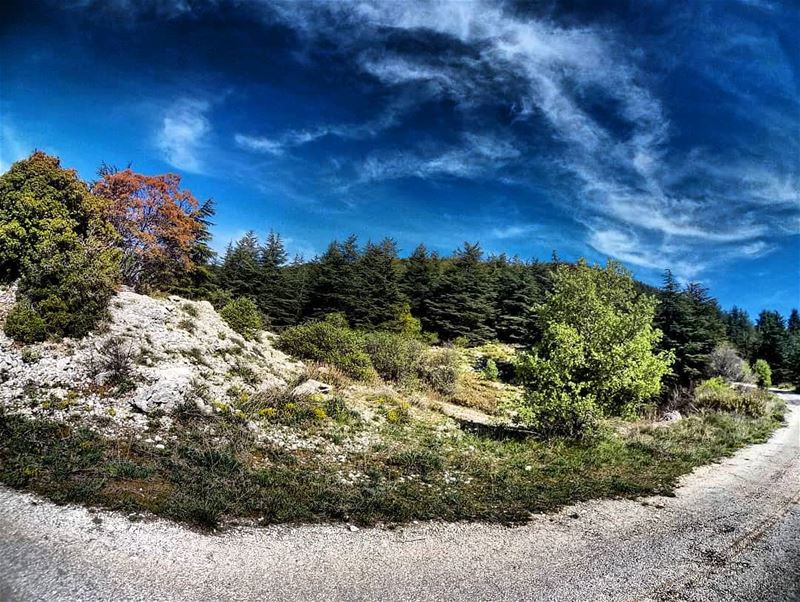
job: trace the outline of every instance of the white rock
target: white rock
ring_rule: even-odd
[[[313,379],[309,379],[296,387],[292,390],[291,395],[295,397],[305,397],[316,394],[324,394],[329,393],[332,389],[332,385],[327,384]]]

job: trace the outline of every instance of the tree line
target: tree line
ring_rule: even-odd
[[[478,243],[467,243],[447,257],[419,245],[408,257],[400,257],[396,242],[390,238],[361,245],[355,236],[332,242],[318,258],[290,258],[281,235],[271,231],[261,241],[252,231],[230,245],[220,258],[210,248],[214,203],[198,201],[175,174],[150,176],[102,165],[94,182],[82,182],[75,171],[62,168],[58,159],[37,151],[0,177],[0,281],[18,283],[18,303],[6,323],[6,331],[19,339],[40,340],[46,336],[82,336],[102,318],[113,290],[121,283],[143,292],[158,290],[211,301],[217,308],[238,297],[252,299],[271,328],[278,330],[331,314],[341,314],[351,327],[366,330],[423,331],[431,341],[478,344],[493,340],[528,348],[543,337],[541,317],[557,271],[566,264],[554,256],[550,261],[528,261],[504,255],[486,256]],[[666,383],[673,387],[689,386],[705,376],[710,353],[723,342],[730,342],[747,360],[766,359],[779,381],[800,382],[800,318],[794,309],[787,320],[776,311],[762,311],[755,322],[739,307],[724,311],[706,288],[696,282],[681,286],[668,270],[659,290],[636,281],[629,294],[635,297],[654,295],[657,301],[652,325],[663,333],[657,347],[676,357]]]

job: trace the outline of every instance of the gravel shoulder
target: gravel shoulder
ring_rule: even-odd
[[[800,395],[782,395],[790,405],[787,422],[767,443],[748,447],[720,463],[700,468],[683,479],[675,497],[650,497],[638,501],[606,500],[574,505],[556,514],[535,516],[527,526],[511,528],[477,524],[426,524],[394,529],[349,530],[345,525],[240,529],[218,536],[201,534],[161,520],[132,523],[121,514],[53,505],[34,496],[0,488],[0,600],[332,600],[673,600],[800,600]]]

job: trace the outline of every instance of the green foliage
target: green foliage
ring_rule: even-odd
[[[278,340],[279,347],[285,352],[300,358],[322,362],[336,367],[351,377],[362,380],[370,380],[376,375],[369,356],[363,349],[363,339],[361,335],[343,325],[328,321],[316,321],[288,328],[282,332]]]
[[[754,353],[755,358],[763,359],[775,373],[776,380],[784,380],[787,375],[784,372],[784,366],[788,340],[788,335],[783,318],[778,311],[761,311],[756,324],[756,343]]]
[[[753,381],[753,377],[752,372],[747,362],[739,356],[735,349],[728,344],[724,344],[717,347],[709,356],[708,375],[711,377],[720,377],[729,382],[741,382],[748,383]]]
[[[772,382],[772,371],[768,362],[762,359],[757,359],[753,367],[753,370],[756,376],[758,386],[765,389],[771,386]]]
[[[253,230],[248,233],[234,244],[229,244],[224,256],[220,272],[220,280],[225,289],[230,291],[231,295],[236,298],[247,297],[253,299],[258,298],[261,284],[260,253],[258,240]]]
[[[45,321],[31,305],[28,300],[24,299],[15,304],[7,314],[4,329],[5,333],[11,338],[24,343],[29,343],[46,340],[47,335],[47,329]]]
[[[497,381],[499,378],[499,370],[494,360],[490,358],[487,358],[484,366],[482,369],[482,373],[485,378],[492,381]]]
[[[462,249],[458,251],[437,282],[428,305],[428,316],[443,340],[453,341],[461,336],[475,345],[495,338],[495,332],[491,324],[493,312],[492,301],[492,290],[490,274],[485,264],[481,260],[483,252],[478,244],[465,243]]]
[[[492,272],[494,298],[493,327],[498,339],[508,343],[528,345],[536,341],[539,336],[533,307],[543,301],[543,292],[530,267],[516,258],[510,261],[505,256],[489,259],[489,267]]]
[[[707,372],[709,356],[715,347],[723,341],[726,329],[722,313],[716,300],[708,295],[708,291],[697,283],[691,283],[682,291],[671,273],[668,269],[664,277],[664,285],[660,292],[660,301],[654,324],[664,333],[659,348],[672,352],[675,356],[672,375],[667,378],[670,387],[687,386],[703,377]]]
[[[755,389],[748,389],[738,390],[731,387],[720,377],[714,377],[699,384],[695,390],[695,405],[699,408],[727,412],[734,412],[756,417],[762,416],[766,414],[768,406],[771,402],[771,395],[763,391]]]
[[[61,168],[58,159],[37,151],[27,159],[16,163],[0,178],[0,280],[8,281],[20,277],[18,295],[44,322],[49,336],[83,336],[105,317],[109,300],[119,279],[120,253],[112,247],[116,237],[112,227],[103,215],[104,203],[92,195],[74,171]]]
[[[463,370],[463,361],[459,352],[453,349],[443,348],[430,348],[420,356],[417,368],[419,378],[434,391],[451,398],[455,393],[459,377]]]
[[[403,270],[400,279],[400,289],[408,300],[411,314],[419,318],[423,328],[430,331],[438,331],[438,325],[431,320],[429,309],[434,291],[441,273],[441,260],[435,252],[429,254],[424,245],[420,244],[403,263]]]
[[[411,314],[409,303],[403,303],[397,310],[395,315],[392,320],[381,325],[381,329],[396,332],[407,337],[420,338],[424,336],[422,332],[421,321]]]
[[[756,336],[754,324],[746,311],[735,306],[725,315],[726,329],[726,338],[739,352],[744,358],[752,360],[756,344]]]
[[[388,332],[376,331],[365,334],[363,339],[364,349],[368,355],[374,368],[382,378],[400,383],[407,383],[416,376],[416,368],[420,357],[425,348],[424,344],[412,338],[398,334]]]
[[[332,463],[329,448],[292,450],[257,438],[237,411],[204,416],[190,403],[174,416],[176,440],[170,440],[166,452],[156,452],[151,444],[125,437],[114,440],[70,423],[36,420],[0,413],[0,481],[8,486],[34,491],[60,503],[83,503],[131,512],[147,511],[166,518],[213,528],[221,518],[264,517],[264,523],[337,521],[343,518],[365,524],[419,520],[480,520],[509,523],[529,520],[531,512],[551,511],[565,505],[602,497],[625,498],[670,494],[681,476],[696,467],[729,455],[745,444],[764,441],[780,423],[780,408],[758,419],[731,413],[707,412],[685,418],[669,428],[631,428],[625,434],[600,437],[590,442],[519,440],[497,440],[468,433],[443,433],[438,425],[413,421],[401,426],[382,426],[379,439],[363,450],[349,451],[342,460]],[[308,425],[332,436],[340,429],[338,423],[308,415]],[[341,478],[353,471],[366,476],[353,481]]]
[[[615,262],[609,262],[605,268],[591,267],[582,259],[576,266],[558,265],[553,276],[553,290],[547,294],[547,303],[538,307],[542,339],[532,352],[523,355],[518,368],[519,376],[527,391],[519,411],[522,420],[545,435],[561,434],[572,437],[591,432],[597,418],[603,415],[624,415],[635,411],[644,403],[659,393],[661,377],[668,371],[672,358],[668,352],[654,353],[654,347],[662,335],[651,326],[656,301],[648,295],[635,293],[631,275]]]
[[[359,254],[356,238],[352,235],[343,243],[334,240],[325,252],[312,266],[307,304],[303,314],[313,318],[317,318],[332,312],[341,312],[350,318],[353,314],[353,306],[360,301],[358,284],[357,269]]]
[[[220,310],[220,315],[232,329],[246,338],[253,338],[263,326],[261,315],[255,303],[250,299],[246,297],[242,297],[229,302]]]
[[[355,268],[356,297],[351,304],[349,315],[354,326],[372,329],[394,320],[402,310],[405,301],[400,290],[399,280],[397,246],[395,241],[387,238],[377,244],[368,242],[360,256]]]

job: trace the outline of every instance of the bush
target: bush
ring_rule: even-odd
[[[261,315],[255,302],[248,298],[242,297],[227,303],[220,311],[221,316],[232,329],[246,338],[253,338],[262,327],[263,323]]]
[[[58,159],[37,151],[27,159],[15,163],[7,173],[0,177],[0,249],[0,280],[10,281],[20,277],[18,294],[24,297],[45,324],[48,336],[85,336],[106,314],[107,306],[119,278],[120,253],[113,248],[117,237],[111,225],[103,216],[104,203],[92,195],[74,171],[61,168]]]
[[[737,413],[758,417],[765,414],[771,397],[768,393],[757,389],[747,389],[741,390],[732,388],[720,377],[714,377],[699,384],[695,390],[695,404],[698,408]]]
[[[520,359],[518,377],[527,390],[518,412],[520,418],[545,435],[562,430],[564,435],[577,436],[581,427],[591,430],[596,417],[604,415],[631,416],[660,392],[662,378],[668,371],[673,358],[670,352],[654,352],[662,334],[652,327],[656,301],[653,297],[636,292],[631,275],[618,264],[610,261],[605,268],[591,267],[583,259],[575,265],[559,265],[553,276],[553,290],[547,295],[547,303],[537,307],[542,337],[535,349]],[[548,411],[554,412],[552,417],[545,416]],[[571,403],[576,407],[571,410],[567,407]]]
[[[433,390],[451,398],[456,392],[456,385],[463,368],[460,353],[454,349],[440,348],[438,349],[430,349],[421,355],[417,368],[417,372],[420,379]]]
[[[382,378],[400,383],[407,382],[415,377],[417,365],[424,349],[424,345],[418,341],[409,337],[389,332],[376,331],[364,335],[364,349],[369,357],[374,368]]]
[[[499,378],[499,371],[497,365],[493,359],[487,358],[483,367],[481,371],[483,376],[488,380],[493,381],[497,381]]]
[[[479,354],[477,367],[483,371],[492,363],[493,363],[497,371],[497,376],[489,380],[499,380],[503,382],[510,383],[514,382],[516,377],[516,370],[517,354],[514,349],[509,345],[498,343],[486,343],[473,350]],[[490,377],[494,370],[490,368],[486,378]]]
[[[771,386],[771,378],[772,372],[768,363],[762,359],[758,359],[754,365],[754,370],[758,386],[765,389]]]
[[[47,328],[44,320],[32,306],[28,300],[24,299],[15,304],[7,315],[4,330],[7,335],[13,339],[25,343],[30,343],[44,340],[47,336]]]
[[[363,349],[363,340],[360,334],[350,329],[325,320],[325,321],[312,322],[288,328],[282,332],[278,340],[278,346],[285,352],[300,358],[322,362],[337,367],[350,377],[363,380],[370,380],[376,375],[370,359]]]
[[[136,386],[133,380],[133,366],[135,353],[131,344],[124,342],[120,337],[110,337],[103,345],[100,350],[101,355],[98,370],[108,374],[107,383],[123,391],[130,390]]]
[[[752,373],[746,361],[739,356],[737,352],[732,346],[724,344],[717,347],[709,356],[708,373],[709,377],[720,377],[728,382],[750,382],[754,379]]]

